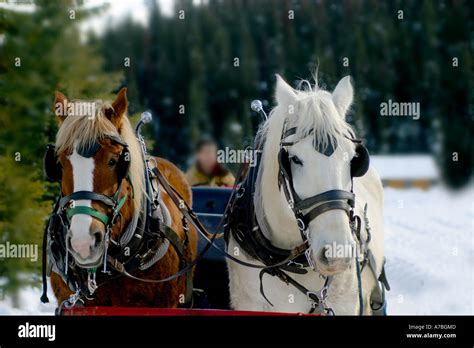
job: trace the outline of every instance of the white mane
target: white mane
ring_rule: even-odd
[[[321,89],[316,85],[311,87],[309,82],[305,81],[298,84],[309,86],[306,90],[295,90],[295,100],[287,105],[279,104],[271,111],[269,119],[265,123],[260,131],[264,144],[262,156],[262,161],[258,175],[258,182],[254,200],[257,215],[261,227],[264,215],[269,224],[296,231],[296,224],[293,215],[287,205],[286,201],[282,199],[278,184],[278,173],[279,169],[278,156],[280,148],[280,140],[285,122],[287,122],[286,128],[297,127],[294,139],[301,139],[307,137],[312,131],[315,147],[326,148],[329,142],[336,143],[343,137],[348,135],[352,132],[351,128],[339,114],[332,100],[331,93]],[[287,245],[284,241],[280,241],[281,247],[290,247],[293,241],[289,240]],[[272,231],[264,231],[269,238]]]

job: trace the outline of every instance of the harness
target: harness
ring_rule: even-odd
[[[260,271],[260,292],[270,305],[274,306],[265,295],[263,284],[263,275],[267,274],[277,277],[284,282],[293,286],[305,295],[311,305],[310,313],[319,313],[334,314],[333,310],[326,305],[327,293],[333,279],[331,276],[326,277],[323,287],[317,291],[311,291],[291,277],[288,273],[301,274],[308,274],[308,268],[315,270],[315,263],[312,257],[308,235],[308,226],[310,222],[325,212],[332,210],[343,210],[348,214],[351,230],[355,238],[363,248],[364,261],[360,263],[357,257],[356,262],[360,308],[361,315],[363,307],[361,273],[364,266],[368,263],[376,278],[383,281],[381,289],[377,286],[372,308],[375,314],[383,312],[385,308],[384,286],[389,289],[384,270],[378,278],[376,274],[375,260],[367,245],[370,240],[362,241],[360,237],[361,219],[354,213],[355,197],[352,188],[352,178],[364,175],[369,167],[369,153],[363,144],[352,136],[347,138],[356,143],[356,155],[351,162],[351,191],[335,190],[327,191],[302,200],[294,190],[290,163],[286,147],[294,143],[285,141],[287,137],[296,133],[295,127],[286,130],[286,122],[280,140],[280,151],[278,155],[279,166],[278,183],[295,217],[303,243],[290,250],[276,247],[265,236],[262,230],[262,225],[269,229],[268,223],[264,217],[257,218],[255,211],[254,197],[264,140],[260,132],[255,139],[255,150],[258,158],[242,177],[238,177],[239,185],[238,193],[226,218],[225,238],[228,244],[230,234],[247,254],[267,266]],[[367,207],[364,215],[368,235],[370,235],[370,229],[366,213]],[[331,148],[321,152],[327,156],[331,155],[335,148]]]
[[[59,274],[74,294],[60,306],[72,307],[77,301],[91,300],[99,287],[120,276],[124,276],[144,282],[161,283],[186,275],[186,289],[184,305],[192,305],[192,270],[195,263],[187,259],[186,255],[189,239],[189,229],[188,218],[181,207],[183,228],[185,233],[185,239],[181,240],[178,235],[170,226],[171,222],[167,214],[167,210],[160,196],[160,188],[153,185],[153,180],[158,179],[159,183],[172,198],[176,195],[160,172],[156,164],[152,169],[149,165],[144,140],[140,133],[140,127],[144,123],[142,119],[136,129],[137,137],[141,145],[145,169],[144,176],[146,191],[142,200],[144,207],[137,207],[141,212],[122,231],[119,240],[112,240],[111,235],[112,228],[118,224],[122,224],[121,209],[130,197],[126,193],[122,194],[122,184],[125,179],[131,184],[127,174],[129,165],[128,161],[129,155],[127,145],[118,136],[107,136],[114,142],[124,146],[117,165],[118,183],[116,192],[111,196],[89,191],[78,191],[66,196],[59,195],[45,229],[43,239],[43,265],[43,289],[42,302],[48,302],[46,277],[53,271]],[[78,214],[88,215],[103,223],[106,231],[104,245],[105,250],[102,262],[103,269],[99,272],[94,268],[85,269],[78,266],[70,255],[67,235],[72,217]],[[143,279],[131,275],[138,270],[147,270],[159,261],[168,251],[170,244],[175,249],[180,261],[179,271],[164,279]],[[56,157],[53,145],[48,145],[44,161],[44,170],[48,181],[61,181],[62,169]],[[108,215],[91,207],[75,205],[76,200],[90,200],[104,205],[111,211]],[[77,149],[82,156],[93,157],[101,145],[97,142],[86,149]],[[135,193],[132,186],[132,198]]]

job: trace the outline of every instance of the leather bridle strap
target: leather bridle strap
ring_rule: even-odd
[[[327,314],[334,314],[331,308],[325,308],[325,301],[327,297],[327,292],[328,288],[332,281],[332,276],[327,276],[322,289],[318,292],[315,292],[308,289],[285,272],[280,269],[275,269],[269,270],[265,269],[260,271],[259,275],[260,281],[260,292],[261,294],[269,304],[273,306],[269,299],[265,295],[263,287],[263,275],[268,274],[272,276],[276,276],[280,279],[286,284],[290,284],[294,287],[299,291],[305,295],[312,305],[309,314],[323,314],[326,310]]]
[[[75,215],[80,214],[84,215],[88,215],[97,219],[102,222],[106,227],[110,220],[109,216],[91,207],[85,206],[77,206],[67,209],[66,215],[69,220]],[[127,199],[126,193],[117,203],[114,207],[115,211],[120,211]]]
[[[329,201],[331,202],[326,202],[319,205],[314,208],[309,212],[305,214],[304,214],[302,218],[304,223],[307,225],[314,219],[320,215],[328,211],[333,210],[342,210],[346,211],[349,216],[349,214],[352,208],[349,204],[344,201]]]
[[[118,199],[121,189],[120,183],[118,188],[112,197],[91,191],[76,191],[67,196],[61,198],[59,202],[59,209],[63,209],[66,211],[66,215],[69,221],[74,215],[88,215],[99,220],[106,226],[108,226],[115,223],[115,219],[117,215],[126,202],[128,197],[126,193],[122,198]],[[89,206],[76,206],[66,207],[70,202],[76,200],[88,200],[100,202],[113,209],[110,215],[105,214]]]
[[[297,127],[293,127],[288,129],[283,132],[282,139],[283,139],[291,135],[297,134],[296,133]],[[314,131],[311,128],[310,132]]]
[[[314,196],[301,200],[297,197],[295,197],[295,207],[300,210],[308,209],[318,204],[330,201],[341,200],[347,200],[350,206],[354,205],[355,196],[352,192],[341,190],[330,190]]]
[[[108,206],[112,207],[116,204],[115,197],[111,197],[98,193],[90,191],[76,191],[67,196],[61,198],[59,202],[59,208],[62,208],[72,200],[85,200],[98,201]]]

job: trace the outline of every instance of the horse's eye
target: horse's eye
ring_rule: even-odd
[[[290,159],[292,162],[298,165],[303,165],[303,162],[296,156],[292,156]]]
[[[111,167],[115,166],[117,164],[117,160],[116,160],[113,158],[109,160],[108,165]]]

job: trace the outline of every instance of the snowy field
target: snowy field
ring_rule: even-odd
[[[422,191],[418,189],[398,190],[385,188],[385,253],[387,260],[386,272],[392,288],[388,295],[388,314],[474,314],[474,187],[470,188],[455,194],[440,188],[434,188],[428,191]]]
[[[415,189],[398,190],[385,188],[385,252],[387,260],[386,271],[392,290],[387,293],[389,314],[474,314],[474,187],[455,194],[439,187],[426,191]],[[41,304],[39,300],[41,293],[40,289],[23,289],[20,295],[21,308],[13,309],[10,300],[0,301],[0,314],[29,314],[50,315],[54,314],[55,305],[54,297],[50,293],[49,298],[53,303]]]

